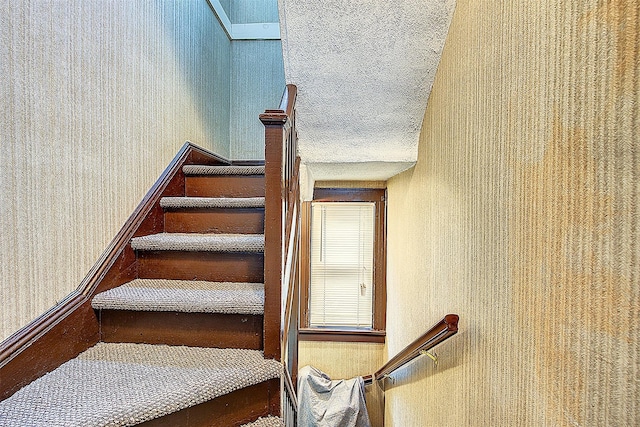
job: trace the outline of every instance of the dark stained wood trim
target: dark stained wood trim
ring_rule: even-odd
[[[349,181],[331,180],[333,181],[325,180],[319,181],[314,181],[314,188],[354,188],[361,189],[365,188],[378,189],[383,189],[387,188],[387,181]]]
[[[186,177],[186,188],[185,195],[197,197],[265,197],[265,180],[263,175],[241,175],[235,176],[217,175],[191,175]]]
[[[310,256],[311,202],[302,202],[301,211],[301,228],[300,251],[299,261],[300,275],[300,317],[299,319],[300,327],[307,327],[309,324],[309,294],[310,272]]]
[[[100,292],[118,286],[123,283],[117,283],[112,286],[105,286],[101,283],[110,269],[114,267],[118,259],[124,251],[133,251],[129,244],[132,237],[160,232],[164,229],[163,211],[159,204],[160,198],[168,196],[184,196],[184,175],[181,170],[183,166],[189,164],[230,164],[228,161],[188,142],[186,142],[165,170],[147,193],[98,261],[86,276],[79,288],[84,295],[93,295],[97,290]]]
[[[265,316],[264,321],[265,357],[280,360],[281,332],[281,305],[283,228],[282,217],[282,201],[285,197],[282,187],[283,173],[283,139],[286,131],[285,126],[289,122],[289,117],[286,112],[289,95],[289,88],[287,87],[283,95],[279,110],[267,110],[259,117],[265,128],[265,256],[264,272],[265,294]]]
[[[165,225],[164,231],[175,233],[219,233],[262,234],[264,229],[264,208],[208,208],[204,209],[185,208],[181,209],[165,209],[164,221]]]
[[[364,385],[367,386],[371,385],[373,382],[373,374],[369,374],[362,377],[364,382]]]
[[[287,289],[287,300],[285,306],[285,310],[283,330],[283,345],[288,340],[292,317],[295,311],[295,327],[297,327],[297,320],[299,309],[299,303],[297,303],[299,288],[299,273],[298,269],[299,261],[300,218],[299,205],[299,172],[300,158],[297,158],[293,177],[294,185],[292,192],[295,197],[289,198],[290,204],[287,212],[285,236],[288,236],[290,240],[285,242],[286,246],[284,253],[285,275],[289,275],[289,283],[283,283]],[[291,263],[288,262],[291,258]]]
[[[447,314],[443,319],[432,327],[421,336],[407,346],[380,368],[374,375],[375,380],[380,380],[389,375],[397,369],[419,356],[423,351],[427,351],[457,333],[459,316],[455,314]]]
[[[230,165],[239,166],[264,166],[266,161],[262,160],[233,160],[229,162],[232,164]]]
[[[138,425],[148,427],[159,427],[163,426],[170,427],[180,426],[199,427],[236,427],[254,421],[259,417],[265,416],[273,413],[271,409],[273,390],[279,388],[279,379],[273,379],[248,387],[244,388],[202,403]]]
[[[385,343],[386,331],[381,330],[358,331],[306,328],[301,328],[299,331],[299,341],[322,341],[345,342],[360,342],[381,343]]]
[[[264,267],[265,301],[264,336],[265,341],[264,352],[266,358],[281,359],[281,312],[283,231],[283,201],[288,204],[290,195],[288,194],[290,173],[294,166],[297,153],[297,137],[294,126],[295,114],[295,102],[297,95],[297,89],[295,85],[286,85],[278,110],[267,110],[258,116],[265,128],[265,263]]]
[[[76,296],[66,304],[44,316],[37,319],[43,322],[38,324],[43,328],[41,334],[34,336],[32,341],[21,347],[7,349],[3,353],[7,356],[0,370],[0,400],[4,400],[24,386],[76,356],[99,341],[98,322],[89,301],[83,296]],[[36,328],[29,331],[36,334]],[[14,342],[17,347],[18,342]],[[8,352],[13,349],[13,353]]]
[[[36,323],[40,328],[24,328],[11,335],[0,346],[0,369],[11,359],[11,356],[15,356],[19,353],[20,347],[30,343],[39,337],[39,333],[44,333],[48,331],[62,319],[74,311],[86,301],[87,298],[75,291],[63,301],[37,318],[31,323]]]
[[[224,348],[243,348],[257,350],[261,350],[263,345],[262,315],[210,313],[195,313],[152,311],[118,310],[99,310],[101,342],[120,342],[175,345]]]
[[[384,202],[386,193],[386,189],[362,188],[314,188],[313,201],[328,202],[332,201],[335,202]]]
[[[176,279],[181,280],[199,280],[241,282],[264,283],[264,257],[263,253],[203,252],[175,251],[138,251],[138,278]]]
[[[292,84],[288,84],[281,100],[281,104],[280,104],[279,108],[285,112],[288,117],[293,117],[294,113],[295,104],[297,96],[297,87]]]
[[[285,369],[283,371],[283,378],[282,378],[285,389],[284,391],[286,392],[288,397],[291,401],[291,403],[296,409],[298,406],[298,401],[296,391],[297,387],[295,386],[295,382],[289,374],[289,370],[285,365]]]
[[[281,163],[282,155],[282,124],[274,124],[265,122],[265,139],[267,147],[274,147],[265,151],[266,162],[265,169],[265,255],[264,272],[265,294],[265,317],[264,321],[265,357],[280,360],[280,331],[281,315],[280,311],[281,299],[281,280],[282,244],[283,240],[282,231]],[[283,115],[282,120],[286,120],[286,116]]]
[[[376,226],[374,264],[374,286],[373,305],[374,309],[373,328],[377,331],[384,331],[386,327],[386,189],[362,188],[314,188],[313,201],[326,202],[374,202],[376,206]],[[301,268],[301,298],[300,302],[301,310],[300,324],[302,328],[309,328],[309,293],[308,289],[310,278],[310,269],[309,265],[310,251],[311,203],[306,201],[302,211],[303,215],[302,224],[301,259],[305,260]],[[330,335],[324,332],[318,332],[325,335],[325,339],[308,338],[310,333],[306,332],[307,336],[302,340],[313,340],[328,341]],[[355,335],[352,339],[344,339],[336,335],[336,341],[356,341]],[[348,337],[352,331],[346,330]],[[384,338],[380,341],[372,342],[384,342]]]
[[[268,109],[258,117],[265,125],[268,123],[272,125],[276,125],[278,124],[285,125],[289,120],[289,118],[294,116],[295,103],[297,96],[297,86],[290,84],[286,85],[286,86],[278,109]]]
[[[97,340],[98,322],[90,307],[90,299],[96,293],[116,287],[136,277],[136,266],[135,255],[129,244],[132,237],[161,231],[163,227],[163,213],[159,203],[160,197],[172,195],[176,196],[184,194],[184,177],[181,167],[186,164],[230,164],[229,161],[187,141],[149,191],[75,291],[59,304],[12,335],[0,344],[0,400],[10,396],[21,387],[50,371],[95,344]]]
[[[276,416],[281,416],[281,379],[269,381],[269,414]]]

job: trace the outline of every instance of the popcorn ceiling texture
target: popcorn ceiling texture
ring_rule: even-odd
[[[299,151],[302,161],[307,164],[314,180],[333,180],[333,175],[340,174],[340,179],[386,179],[410,166],[416,160],[418,138],[425,109],[446,35],[454,4],[453,0],[425,2],[416,0],[398,2],[341,0],[330,2],[279,0],[286,81],[298,85],[298,93],[296,125],[299,137]],[[356,162],[383,162],[370,169],[374,174],[362,178],[354,167],[343,163]],[[314,163],[323,163],[323,167],[316,167]],[[344,164],[332,168],[331,163]]]
[[[386,396],[386,426],[636,426],[640,412],[640,237],[638,233],[640,188],[640,28],[638,3],[632,0],[596,1],[458,1],[423,123],[417,166],[388,182],[388,306],[386,358],[393,355],[449,311],[460,315],[460,333],[437,348],[439,366],[424,357],[398,372]]]

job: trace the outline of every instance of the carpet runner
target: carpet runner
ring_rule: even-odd
[[[38,379],[0,403],[0,426],[12,427],[132,426],[270,379],[280,377],[281,363],[263,358],[262,351],[237,349],[225,349],[121,343],[99,343],[57,369]]]

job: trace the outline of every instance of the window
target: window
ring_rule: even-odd
[[[372,312],[372,305],[375,204],[370,202],[313,202],[311,208],[309,319],[310,327],[340,327],[362,329],[372,329],[373,325]]]
[[[363,189],[341,188],[337,189],[315,189],[314,200],[305,204],[303,211],[303,259],[308,260],[302,268],[302,287],[300,340],[384,341],[386,295],[385,276],[385,189]]]

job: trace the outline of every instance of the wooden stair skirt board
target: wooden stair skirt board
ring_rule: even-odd
[[[32,370],[22,364],[45,356],[30,353],[28,344],[21,351],[26,358],[13,357],[20,365],[27,379],[0,386],[0,425],[95,425],[240,426],[254,421],[256,426],[280,426],[279,412],[280,362],[264,358],[262,351],[264,347],[264,166],[235,166],[215,156],[208,157],[189,143],[163,176],[165,182],[156,184],[95,268],[76,298],[76,306],[66,307],[72,315],[61,316],[52,330],[92,330],[91,339],[76,344],[71,336],[63,337],[75,351],[53,357],[57,361]],[[69,326],[66,319],[81,319],[85,324]],[[139,398],[147,400],[132,408],[127,405]],[[37,411],[23,408],[40,401]],[[40,376],[37,380],[17,392],[21,386]],[[132,366],[133,372],[124,370],[123,365]],[[79,379],[77,385],[69,382],[69,378]],[[99,382],[94,376],[106,375]],[[37,339],[33,348],[41,348]],[[48,338],[62,338],[58,333]],[[41,376],[57,366],[49,375]],[[91,371],[81,372],[88,365]],[[95,408],[84,407],[85,402]]]

